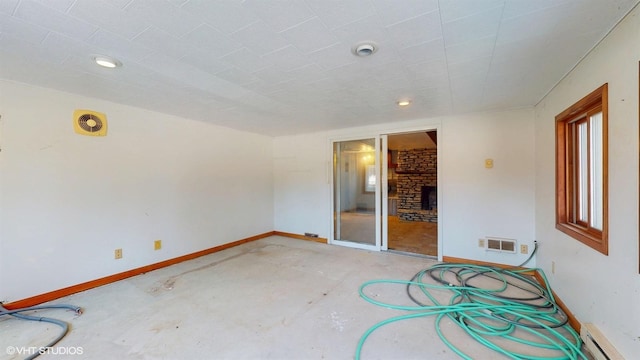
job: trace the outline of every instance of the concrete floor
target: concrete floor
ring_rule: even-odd
[[[62,347],[81,347],[83,356],[43,355],[40,359],[315,359],[350,359],[354,357],[357,343],[365,331],[376,323],[403,312],[372,305],[359,297],[358,288],[365,281],[376,279],[409,279],[417,272],[436,263],[432,260],[413,256],[365,251],[274,236],[63,298],[54,302],[81,306],[85,312],[79,317],[69,311],[53,310],[38,313],[70,322],[72,330],[57,346]],[[363,348],[362,359],[460,359],[436,336],[433,317],[398,322],[379,329],[370,336]],[[20,359],[25,356],[9,356],[5,350],[8,346],[42,346],[58,334],[57,326],[13,319],[5,316],[0,318],[0,359]],[[475,359],[497,359],[506,358],[476,343],[454,327],[447,330],[454,342]],[[376,287],[374,296],[409,305],[403,286],[393,287]]]

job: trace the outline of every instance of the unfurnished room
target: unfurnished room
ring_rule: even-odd
[[[640,351],[640,0],[0,0],[0,359],[569,359],[639,359]]]

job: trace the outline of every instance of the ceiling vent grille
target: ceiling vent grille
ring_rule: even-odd
[[[93,136],[106,136],[107,132],[107,123],[105,114],[89,110],[75,110],[73,118],[75,132],[82,135]]]

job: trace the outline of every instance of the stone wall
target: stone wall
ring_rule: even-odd
[[[437,149],[412,149],[414,150],[398,151],[398,166],[396,170],[397,178],[398,210],[399,220],[410,221],[437,222],[437,207],[430,210],[422,210],[422,186],[437,186]]]

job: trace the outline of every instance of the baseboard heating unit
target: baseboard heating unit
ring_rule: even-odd
[[[581,326],[580,336],[584,343],[586,348],[591,354],[595,360],[624,360],[624,359],[611,343],[610,343],[594,324],[586,323]]]

